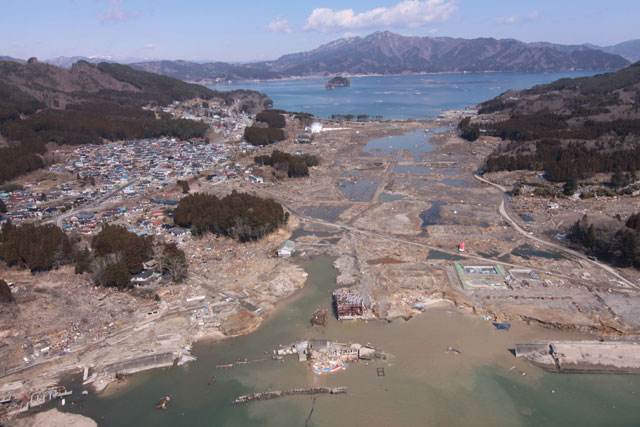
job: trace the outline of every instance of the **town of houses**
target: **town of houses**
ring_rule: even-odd
[[[88,235],[97,234],[102,223],[121,221],[138,234],[165,234],[169,239],[182,236],[187,232],[172,225],[172,209],[183,195],[162,191],[175,185],[178,180],[185,180],[206,172],[208,181],[220,182],[232,179],[244,179],[261,182],[261,178],[250,175],[250,168],[240,167],[229,161],[240,152],[253,153],[257,148],[245,142],[236,143],[241,137],[245,126],[252,123],[252,116],[222,107],[214,109],[194,109],[176,103],[160,109],[181,118],[199,119],[212,124],[212,129],[224,138],[223,142],[214,143],[182,141],[172,138],[146,139],[96,145],[86,145],[74,148],[57,148],[52,150],[56,159],[65,159],[49,167],[52,172],[67,172],[75,176],[75,180],[60,183],[46,190],[37,189],[39,182],[28,182],[20,186],[4,186],[0,196],[8,211],[0,216],[0,224],[9,220],[16,225],[24,221],[57,222],[65,231]],[[151,194],[162,194],[152,198]]]

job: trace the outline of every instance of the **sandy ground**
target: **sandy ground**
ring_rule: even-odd
[[[54,408],[31,416],[17,418],[11,421],[6,424],[7,427],[94,427],[98,424],[90,418],[81,415],[68,413],[63,413]]]

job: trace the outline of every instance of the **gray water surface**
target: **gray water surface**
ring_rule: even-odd
[[[326,328],[309,326],[310,314],[320,305],[328,306],[336,277],[331,258],[318,257],[302,263],[309,276],[306,286],[294,296],[282,302],[256,333],[215,343],[200,342],[193,349],[199,360],[185,366],[151,371],[135,375],[121,391],[110,395],[81,397],[78,389],[63,409],[88,415],[104,426],[364,426],[469,425],[479,426],[600,425],[639,425],[640,376],[629,375],[548,374],[517,359],[508,350],[517,342],[568,337],[563,333],[515,322],[509,332],[498,331],[480,317],[460,313],[454,308],[431,308],[407,322],[338,322],[332,317]],[[314,375],[305,362],[298,362],[292,355],[281,364],[269,359],[270,350],[303,337],[331,339],[342,342],[373,343],[392,355],[386,361],[352,364],[344,371],[321,376]],[[237,406],[229,403],[238,395],[252,392],[311,386],[347,386],[348,394],[339,396],[298,396]],[[157,399],[166,394],[173,396],[169,409],[162,411],[152,408]],[[214,366],[245,359],[266,360],[223,370]],[[446,352],[448,345],[459,349],[461,354]],[[213,386],[206,385],[212,374],[218,378]],[[377,376],[377,368],[385,368],[385,377]]]

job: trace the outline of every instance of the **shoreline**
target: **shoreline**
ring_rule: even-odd
[[[351,78],[380,77],[389,77],[441,75],[468,75],[476,74],[480,75],[487,74],[547,74],[571,72],[593,72],[597,74],[612,71],[610,70],[570,69],[572,70],[560,70],[540,72],[495,71],[491,70],[479,71],[457,71],[435,72],[411,72],[395,74],[381,74],[377,73],[367,74],[359,74],[339,73],[316,75],[294,76],[285,77],[276,79],[231,80],[231,83],[220,83],[213,80],[187,81],[190,83],[215,86],[227,86],[244,83],[259,83],[270,82],[293,81],[317,79],[325,79],[340,76]]]

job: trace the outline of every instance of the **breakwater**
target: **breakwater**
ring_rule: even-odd
[[[624,341],[608,340],[601,341],[553,341],[524,344],[515,344],[515,356],[521,357],[538,366],[550,371],[563,372],[636,373],[640,372],[640,342],[633,340]]]
[[[240,396],[233,400],[233,404],[242,404],[258,400],[267,400],[296,395],[307,395],[330,394],[343,394],[347,393],[347,387],[337,387],[333,388],[325,387],[316,387],[314,388],[303,388],[280,391],[274,391],[250,394]]]

